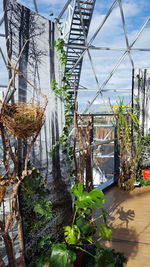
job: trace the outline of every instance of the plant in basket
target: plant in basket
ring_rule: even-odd
[[[8,129],[10,134],[12,134],[17,137],[20,138],[24,139],[32,136],[41,129],[42,124],[43,126],[44,120],[43,118],[44,114],[45,108],[41,107],[39,103],[33,104],[35,103],[27,102],[29,103],[9,104],[4,105],[4,107],[1,119],[3,123],[7,128]]]

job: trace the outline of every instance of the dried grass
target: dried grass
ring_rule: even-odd
[[[44,122],[44,113],[45,109],[41,107],[39,103],[35,104],[31,103],[18,103],[20,104],[16,104],[10,105],[12,104],[7,104],[5,105],[1,119],[2,122],[6,127],[9,131],[9,133],[17,137],[18,138],[25,139],[29,137],[34,136],[39,130],[43,124]]]

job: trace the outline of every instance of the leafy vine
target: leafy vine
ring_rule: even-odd
[[[68,141],[68,139],[70,127],[72,123],[72,118],[68,115],[72,114],[74,107],[73,98],[72,100],[72,95],[68,93],[68,89],[70,88],[70,84],[68,80],[72,75],[67,71],[65,71],[62,80],[62,85],[64,86],[59,87],[59,86],[55,79],[51,84],[51,87],[55,94],[63,99],[65,109],[64,113],[65,117],[65,125],[63,129],[62,135],[60,137],[53,146],[51,152],[51,154],[53,154],[58,146],[62,144],[64,148],[62,153],[66,153],[67,157],[67,162],[69,163],[70,169],[70,173],[74,175],[74,171],[72,167],[73,153],[73,148]],[[64,49],[64,39],[60,38],[59,37],[57,41],[55,41],[54,46],[59,56],[59,59],[62,66],[65,65],[66,61],[67,61],[66,56],[66,52]]]

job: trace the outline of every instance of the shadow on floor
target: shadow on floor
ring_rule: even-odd
[[[112,240],[110,241],[101,241],[101,243],[104,247],[108,247],[112,249],[115,249],[116,251],[123,252],[127,258],[132,258],[136,256],[138,252],[139,244],[139,233],[137,233],[137,228],[136,230],[134,219],[135,221],[135,211],[132,207],[131,209],[126,207],[125,203],[129,201],[135,197],[133,193],[123,191],[117,187],[114,187],[109,189],[109,190],[105,192],[105,203],[104,208],[109,214],[108,223],[111,228],[112,228],[113,232]],[[102,223],[100,222],[100,220],[98,224]],[[98,215],[97,213],[96,216]]]

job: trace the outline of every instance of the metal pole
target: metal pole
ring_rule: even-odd
[[[63,9],[59,15],[57,19],[58,20],[60,20],[64,13],[68,7],[72,0],[68,0]]]
[[[130,53],[129,43],[127,33],[125,21],[124,15],[123,11],[122,4],[121,0],[118,1],[120,10],[121,16],[123,27],[125,38],[127,49],[130,61],[131,61],[132,68],[134,68],[134,63]]]
[[[37,5],[36,0],[33,0],[34,7],[36,12],[38,13],[38,9]]]

